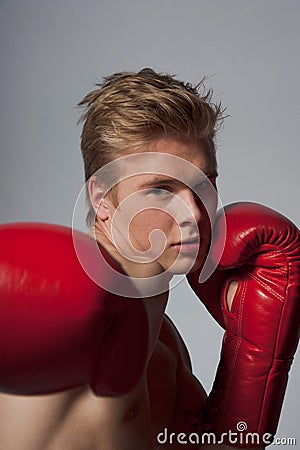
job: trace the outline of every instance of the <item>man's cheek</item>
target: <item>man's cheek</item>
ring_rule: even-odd
[[[151,233],[155,227],[149,225],[149,223],[153,223],[153,215],[151,221],[140,214],[133,218],[129,224],[128,233],[130,240],[132,244],[137,250],[142,251],[146,251],[150,249],[151,245],[150,239]]]
[[[130,234],[133,238],[137,244],[140,250],[147,250],[151,249],[155,254],[157,256],[163,251],[167,244],[170,235],[171,221],[168,222],[160,220],[162,215],[155,213],[145,215],[141,221],[137,218],[131,222],[130,229]]]

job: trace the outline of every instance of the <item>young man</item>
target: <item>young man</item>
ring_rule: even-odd
[[[3,272],[9,281],[1,291],[3,298],[9,298],[0,311],[6,344],[1,348],[3,369],[0,386],[3,392],[0,398],[0,444],[4,449],[153,450],[160,448],[185,449],[229,448],[223,442],[240,449],[245,443],[224,437],[216,446],[200,438],[211,429],[219,439],[222,432],[237,431],[236,424],[249,417],[250,431],[256,432],[260,440],[252,443],[251,448],[263,448],[268,442],[261,435],[275,429],[286,383],[287,363],[282,369],[280,360],[292,359],[299,331],[283,337],[279,357],[274,375],[273,363],[277,350],[275,336],[284,334],[283,320],[298,330],[299,322],[294,313],[294,301],[299,293],[299,235],[289,222],[275,213],[260,207],[233,209],[228,224],[230,235],[229,243],[217,232],[218,245],[227,249],[234,242],[233,259],[222,273],[214,270],[221,257],[214,254],[215,265],[208,275],[214,274],[200,290],[198,279],[207,260],[217,204],[216,182],[217,169],[214,139],[217,126],[222,120],[222,107],[211,103],[211,93],[201,93],[202,85],[195,87],[146,68],[138,73],[119,73],[107,78],[99,88],[86,96],[79,105],[88,108],[83,118],[82,147],[89,206],[87,221],[92,236],[96,238],[97,249],[90,243],[95,241],[76,232],[72,236],[60,228],[32,226],[2,229]],[[168,299],[168,287],[173,274],[189,274],[189,282],[211,312],[227,330],[215,386],[208,400],[203,388],[193,373],[187,349],[175,326],[164,312]],[[249,252],[250,242],[256,241],[256,247],[280,245],[280,253],[293,260],[293,266],[284,285],[285,297],[274,291],[274,280],[262,282],[253,269],[249,277],[249,256],[245,250],[240,260],[240,235]],[[290,229],[289,239],[275,244],[264,229],[261,243],[253,235],[253,217],[256,223],[273,230]],[[235,294],[238,284],[251,290],[242,300],[246,314],[231,312],[231,305],[236,311],[240,301]],[[266,284],[270,302],[267,311],[263,312],[261,285]],[[250,392],[247,369],[254,383],[257,371],[257,391]],[[20,246],[24,250],[17,261],[11,256]],[[247,334],[254,324],[255,332],[250,346]],[[229,360],[231,371],[224,372],[224,362]],[[248,268],[232,272],[231,268],[243,265]],[[231,329],[236,320],[240,334]],[[288,314],[281,308],[283,303],[288,303]],[[222,411],[222,418],[214,413],[216,409]],[[218,302],[223,291],[222,309]],[[282,326],[278,335],[278,320]],[[250,394],[256,401],[248,401]],[[263,324],[256,318],[260,314]]]

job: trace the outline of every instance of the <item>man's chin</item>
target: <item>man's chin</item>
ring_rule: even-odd
[[[181,275],[181,274],[185,275],[189,273],[202,268],[204,264],[205,260],[205,255],[201,255],[203,256],[199,256],[192,258],[186,258],[188,257],[178,258],[173,264],[167,268],[166,269],[167,272],[173,275]]]

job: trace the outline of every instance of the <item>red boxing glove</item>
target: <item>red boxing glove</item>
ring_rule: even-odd
[[[264,206],[252,203],[237,203],[227,207],[225,212],[227,229],[225,246],[217,270],[203,285],[198,283],[199,271],[188,274],[188,281],[195,292],[213,315],[226,329],[223,341],[220,360],[212,390],[208,398],[206,411],[202,426],[203,430],[215,433],[225,444],[249,448],[270,444],[276,431],[288,378],[288,374],[299,339],[300,311],[300,242],[299,231],[289,220],[278,213]],[[229,284],[235,280],[238,284],[230,312],[227,305],[227,295]],[[221,241],[222,230],[218,230],[221,221],[216,220],[216,234]],[[215,244],[217,248],[220,243],[217,238]],[[229,430],[237,434],[229,436]]]
[[[111,294],[92,281],[83,269],[78,259],[73,245],[72,230],[66,227],[43,224],[0,225],[0,391],[16,394],[30,395],[55,392],[89,383],[97,395],[118,395],[126,393],[133,389],[143,373],[146,363],[148,348],[148,321],[142,302]],[[91,266],[97,268],[107,276],[103,261],[99,256],[99,251],[93,239],[81,232],[75,231],[77,246]]]

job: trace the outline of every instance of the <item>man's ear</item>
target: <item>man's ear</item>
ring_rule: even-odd
[[[97,180],[96,176],[92,176],[89,180],[88,185],[88,190],[91,203],[92,206],[98,219],[102,221],[105,221],[110,218],[110,212],[108,204],[107,198],[105,198],[105,192],[106,194],[105,186]]]

